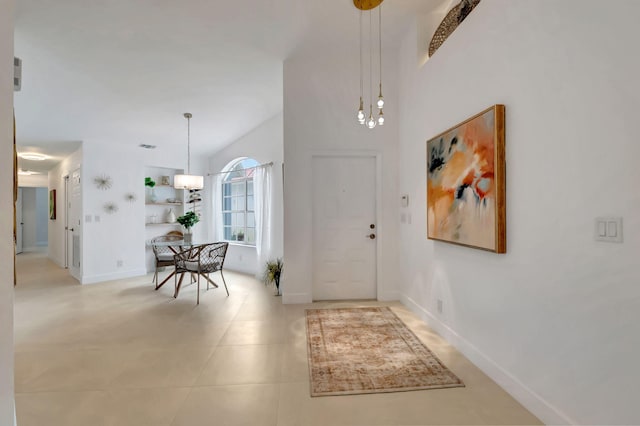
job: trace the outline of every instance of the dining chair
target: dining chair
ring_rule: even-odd
[[[175,272],[165,278],[162,283],[158,284],[158,276],[159,268],[169,266],[174,266],[174,256],[176,252],[172,246],[165,244],[156,244],[159,243],[166,243],[182,241],[182,236],[176,235],[165,235],[156,237],[151,240],[151,245],[155,258],[155,271],[153,281],[156,285],[155,289],[158,290]]]
[[[209,276],[209,274],[219,271],[228,297],[229,295],[228,288],[223,273],[223,267],[228,247],[229,242],[216,242],[195,246],[174,255],[175,271],[175,292],[174,297],[177,298],[185,273],[189,273],[190,275],[197,274],[197,304],[199,304],[200,286],[200,276],[204,277],[207,282],[207,291],[210,283],[217,288],[218,286]],[[180,275],[180,279],[178,281],[178,275]]]

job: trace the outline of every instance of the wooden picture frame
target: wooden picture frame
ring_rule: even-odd
[[[494,105],[427,141],[427,235],[429,239],[500,253],[506,253],[505,122],[505,105]]]
[[[56,220],[56,191],[57,190],[53,189],[49,191],[49,216],[50,220]]]

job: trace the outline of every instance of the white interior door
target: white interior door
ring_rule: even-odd
[[[313,287],[312,294],[314,300],[377,299],[376,266],[377,240],[376,209],[376,157],[337,156],[335,157],[313,157]]]
[[[71,173],[68,185],[67,185],[66,216],[65,220],[67,224],[67,255],[70,260],[69,267],[70,274],[79,281],[81,278],[81,192],[80,168]]]
[[[18,190],[16,205],[16,254],[23,253],[23,225],[24,227],[23,218],[22,208],[23,202],[23,189],[19,187]]]

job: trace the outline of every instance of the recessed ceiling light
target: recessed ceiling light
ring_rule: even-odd
[[[141,147],[145,149],[155,149],[156,147],[156,145],[144,144],[139,144],[139,147]]]
[[[19,154],[18,154],[22,159],[36,161],[43,161],[49,158],[45,155],[37,153],[21,153]]]

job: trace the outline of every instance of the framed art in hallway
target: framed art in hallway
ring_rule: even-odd
[[[431,239],[499,253],[506,253],[505,138],[505,105],[494,105],[434,137],[427,141],[427,237]]]
[[[49,216],[50,220],[55,220],[56,218],[56,191],[57,190],[53,189],[49,191]]]

